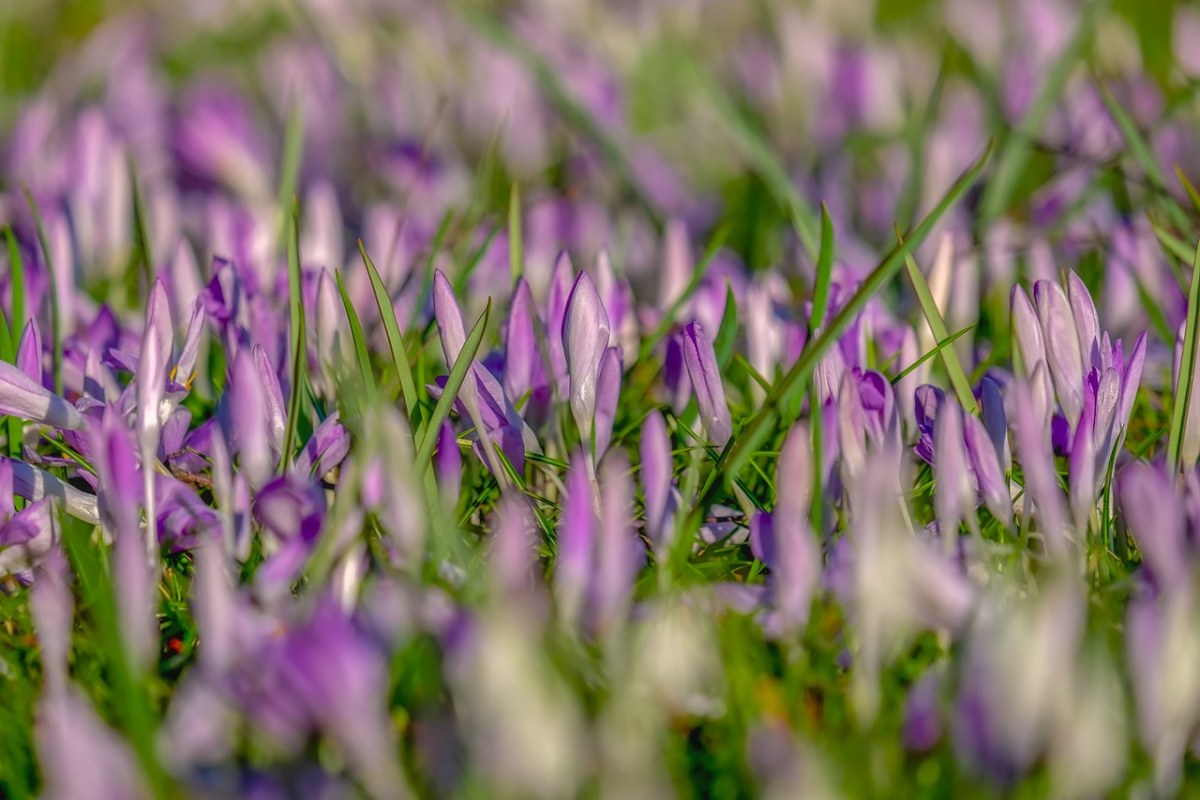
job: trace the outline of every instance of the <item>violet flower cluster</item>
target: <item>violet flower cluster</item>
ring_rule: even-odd
[[[1096,2],[948,0],[889,24],[882,4],[592,3],[449,4],[309,1],[147,7],[95,22],[0,122],[0,711],[0,795],[74,798],[197,797],[946,796],[1022,792],[1064,797],[1171,796],[1195,789],[1200,752],[1200,371],[1196,109],[1200,13],[1172,3],[1171,42],[1143,43],[1137,22]]]

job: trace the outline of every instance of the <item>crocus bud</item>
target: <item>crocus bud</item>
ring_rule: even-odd
[[[595,578],[593,594],[593,622],[596,633],[603,636],[617,630],[627,614],[632,600],[634,580],[644,558],[644,551],[632,528],[633,508],[633,487],[628,475],[629,465],[622,452],[617,451],[606,464],[601,477],[601,523],[597,530]]]
[[[600,363],[609,340],[609,321],[601,300],[590,277],[582,271],[577,278],[568,300],[561,334],[570,378],[570,407],[581,435],[586,442],[592,438],[595,414],[598,374]]]
[[[173,346],[173,325],[167,294],[161,280],[156,280],[151,288],[136,375],[138,407],[137,420],[139,445],[143,452],[153,453],[157,448],[162,423],[169,414],[169,408],[164,408],[166,379]]]
[[[974,504],[974,494],[969,480],[964,442],[962,411],[956,402],[946,400],[938,411],[934,438],[935,458],[934,465],[936,481],[934,503],[938,524],[947,552],[952,552],[956,546],[959,525],[966,516],[972,513]]]
[[[1082,362],[1086,366],[1101,366],[1101,334],[1097,312],[1093,299],[1083,282],[1075,272],[1071,271],[1067,276],[1067,294],[1077,332]]]
[[[36,319],[30,319],[25,328],[18,347],[16,361],[17,367],[36,383],[41,384],[44,376],[42,339]]]
[[[1015,284],[1010,295],[1011,323],[1017,346],[1026,375],[1031,375],[1039,362],[1045,361],[1045,350],[1037,315],[1024,289]]]
[[[623,369],[621,351],[619,347],[608,347],[602,356],[598,374],[594,427],[595,431],[595,457],[598,462],[608,450],[617,411]]]
[[[83,416],[66,400],[44,388],[40,383],[36,383],[17,366],[0,361],[0,413],[7,414],[62,429],[75,430],[83,428],[85,423]]]
[[[522,277],[516,285],[505,329],[505,355],[503,385],[505,390],[514,403],[518,403],[541,382],[543,373],[536,335],[537,313],[528,282]]]
[[[593,482],[589,477],[584,456],[578,453],[572,460],[567,477],[566,495],[558,531],[558,545],[554,573],[554,587],[561,620],[570,627],[577,625],[583,610],[589,578],[594,568],[594,545],[596,525],[596,500],[593,493]]]
[[[719,447],[724,446],[732,434],[732,422],[723,387],[713,345],[702,325],[698,322],[692,322],[685,327],[683,339],[684,358],[700,411],[701,422],[709,441]]]
[[[1042,280],[1035,283],[1035,300],[1044,339],[1049,370],[1059,402],[1068,421],[1073,429],[1078,421],[1083,405],[1082,387],[1083,371],[1083,359],[1080,349],[1079,336],[1069,302],[1061,287],[1052,281]]]
[[[240,348],[234,360],[230,378],[231,411],[234,435],[243,473],[252,488],[260,487],[269,478],[273,468],[271,449],[271,437],[267,416],[266,393],[252,353],[248,348]]]
[[[660,558],[671,533],[670,505],[673,470],[673,462],[670,438],[662,414],[656,410],[650,413],[643,422],[641,442],[639,451],[641,462],[640,476],[642,481],[645,504],[646,530]]]
[[[109,407],[105,412],[97,437],[95,448],[100,485],[101,519],[113,538],[114,585],[117,589],[117,605],[120,617],[122,638],[131,660],[141,668],[148,667],[156,652],[157,626],[155,616],[156,595],[145,545],[141,537],[137,509],[141,502],[142,477],[139,473],[132,437],[115,408]],[[148,532],[155,531],[154,520],[147,519]],[[157,540],[150,543],[157,564]]]
[[[994,445],[983,422],[973,415],[966,415],[964,419],[964,441],[969,462],[977,480],[980,495],[988,509],[999,520],[1006,525],[1010,523],[1012,518],[1012,503],[1000,460]]]

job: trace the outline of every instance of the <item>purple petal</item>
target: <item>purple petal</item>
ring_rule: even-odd
[[[703,427],[709,441],[718,447],[724,446],[732,434],[732,422],[723,387],[713,345],[702,325],[696,321],[685,326],[683,342],[684,358],[695,394]]]
[[[17,352],[16,361],[17,367],[36,383],[43,384],[44,380],[43,355],[42,339],[36,319],[30,319],[21,337]]]
[[[591,279],[584,271],[577,276],[568,301],[561,334],[570,378],[570,403],[572,412],[581,435],[585,441],[593,440],[598,374],[601,359],[609,343],[610,332],[607,313]]]
[[[569,624],[577,623],[582,613],[590,576],[595,568],[594,555],[597,522],[596,517],[597,503],[583,454],[578,454],[572,459],[566,480],[566,495],[558,528],[558,546],[554,571],[554,586],[561,617]]]
[[[0,362],[0,413],[6,414],[68,430],[78,430],[84,427],[84,418],[71,404],[33,381],[26,373],[16,366],[5,362]]]
[[[595,416],[595,456],[598,461],[607,452],[617,411],[623,370],[621,352],[618,347],[611,347],[606,349],[602,357],[598,373]]]
[[[669,539],[671,531],[670,512],[670,497],[673,474],[673,462],[670,437],[662,414],[656,410],[650,413],[643,423],[639,453],[641,462],[640,473],[643,486],[647,533],[657,547],[662,547]]]

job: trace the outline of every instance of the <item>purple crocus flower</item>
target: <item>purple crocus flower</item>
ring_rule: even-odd
[[[143,482],[140,475],[132,435],[115,409],[107,407],[99,429],[95,432],[101,520],[113,540],[114,584],[117,588],[117,604],[120,615],[122,637],[131,660],[140,670],[148,667],[157,650],[155,575],[158,565],[158,543],[156,538],[152,540],[151,561],[147,561],[147,545],[140,529],[138,508],[142,503]],[[153,532],[153,520],[147,520],[147,527]]]
[[[621,351],[619,347],[608,347],[601,358],[597,381],[594,427],[595,445],[595,456],[597,460],[601,459],[608,450],[618,405],[623,369]]]
[[[567,490],[558,531],[558,548],[554,572],[554,586],[560,617],[568,626],[577,625],[583,612],[589,578],[594,568],[594,553],[596,535],[598,498],[595,496],[586,461],[582,454],[577,454],[572,460],[567,476]]]
[[[673,461],[670,437],[662,413],[653,410],[643,422],[640,449],[640,475],[642,480],[647,534],[654,544],[657,556],[661,560],[672,536],[674,503],[672,497]]]
[[[777,502],[771,514],[757,514],[751,532],[751,545],[756,557],[772,569],[768,584],[773,608],[764,621],[766,629],[776,635],[788,635],[802,629],[807,622],[812,599],[820,578],[821,556],[817,541],[808,523],[813,482],[813,469],[810,437],[806,425],[797,425],[786,437],[777,462]]]
[[[26,420],[49,425],[56,428],[78,430],[85,426],[84,417],[66,400],[46,389],[38,382],[33,381],[20,367],[0,361],[0,413],[16,416]]]
[[[946,399],[938,411],[934,444],[935,454],[934,468],[936,480],[934,500],[935,512],[939,530],[947,553],[951,555],[955,551],[960,523],[974,513],[975,493],[968,477],[968,455],[964,444],[963,417],[962,411],[956,402]]]
[[[610,333],[608,316],[593,282],[584,271],[577,276],[568,300],[561,333],[570,381],[570,407],[582,438],[589,443],[589,449],[598,455],[595,446],[595,424],[599,371],[602,359],[609,343]]]
[[[173,326],[166,291],[161,281],[156,281],[151,288],[146,315],[146,321],[135,381],[137,386],[137,440],[143,466],[144,496],[147,518],[146,552],[155,554],[157,546],[156,523],[157,519],[152,467],[158,447],[163,423],[170,415],[171,408],[167,406],[165,394],[168,368],[173,346]]]
[[[36,319],[30,319],[23,332],[19,343],[15,362],[18,368],[37,384],[44,384],[43,350],[40,330]]]
[[[629,474],[629,465],[622,452],[617,451],[606,463],[601,476],[600,503],[601,514],[596,539],[595,568],[591,592],[591,614],[592,628],[599,637],[607,637],[620,629],[632,601],[634,579],[644,559],[644,550],[632,527],[633,513],[633,489]]]
[[[699,322],[692,322],[685,326],[682,342],[684,359],[700,412],[701,423],[709,442],[722,448],[732,435],[732,422],[713,345],[704,328]]]

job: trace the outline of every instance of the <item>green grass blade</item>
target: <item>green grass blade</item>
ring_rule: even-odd
[[[714,472],[734,477],[770,434],[783,408],[790,405],[790,396],[796,389],[804,387],[822,357],[862,311],[870,299],[892,279],[904,264],[905,257],[921,244],[938,221],[962,196],[978,177],[990,157],[992,146],[990,142],[983,154],[970,169],[959,178],[938,204],[913,232],[887,256],[863,282],[855,293],[833,318],[819,336],[808,345],[790,371],[777,383],[760,411],[751,418],[731,442]]]
[[[1188,300],[1186,324],[1184,334],[1183,349],[1172,407],[1171,424],[1168,437],[1167,462],[1172,475],[1180,468],[1180,453],[1183,437],[1188,421],[1197,346],[1197,322],[1200,317],[1200,242],[1198,242],[1195,256]]]
[[[148,219],[143,195],[135,162],[131,154],[127,160],[127,169],[133,196],[133,214],[136,238],[146,284],[147,298],[154,280],[155,272],[155,263],[148,227]]]
[[[24,263],[16,237],[10,226],[5,226],[5,233],[9,257],[11,292],[11,329],[14,334],[14,341],[17,340],[26,323],[25,314],[25,286]]]
[[[349,322],[361,379],[368,398],[374,397],[376,389],[374,377],[364,333],[361,323],[347,292],[339,269],[335,271],[335,277],[339,291]]]
[[[1180,166],[1176,164],[1175,169],[1175,173],[1178,179],[1185,189],[1196,211],[1200,213],[1200,193],[1193,184],[1187,177]]]
[[[918,299],[919,304],[936,341],[949,340],[950,333],[932,295],[925,277],[911,254],[905,257],[905,263],[908,275]],[[978,408],[969,381],[957,352],[953,347],[940,347],[939,350],[953,388],[964,411],[970,414],[978,414]]]
[[[719,329],[714,340],[714,346],[719,367],[724,371],[732,357],[739,324],[737,305],[730,282],[726,281],[726,291],[725,306]]]
[[[57,275],[42,216],[35,199],[28,187],[24,185],[23,192],[34,219],[37,238],[47,270],[50,287],[51,332],[53,357],[52,366],[53,385],[56,393],[62,394],[63,390],[62,372],[63,354],[62,321],[59,303]]]
[[[514,182],[511,187],[508,214],[508,236],[511,282],[515,285],[522,274],[524,266],[523,253],[523,244],[521,222],[521,204],[519,186]]]
[[[812,311],[809,322],[809,332],[810,336],[824,325],[826,319],[831,289],[835,246],[833,225],[826,206],[822,202],[821,211],[821,237],[812,297]]]
[[[922,355],[911,364],[889,380],[894,386],[925,363],[938,355],[943,348],[947,347],[975,328],[975,323],[963,328],[938,342],[926,353]]]
[[[1005,140],[997,157],[996,170],[984,189],[980,210],[980,222],[984,225],[991,223],[1005,211],[1032,151],[1032,145],[1054,107],[1086,45],[1091,38],[1096,19],[1108,4],[1107,0],[1087,3],[1081,15],[1078,28],[1068,44],[1048,68],[1040,91],[1020,123]]]
[[[290,466],[296,446],[297,433],[302,401],[306,385],[307,348],[306,337],[306,321],[303,306],[301,282],[302,278],[300,255],[299,212],[298,203],[294,203],[288,240],[289,300],[291,309],[293,358],[291,371],[292,379],[287,422],[283,447],[278,468],[281,474]]]
[[[489,299],[484,311],[469,333],[464,344],[451,369],[447,382],[427,424],[415,457],[414,466],[417,475],[423,474],[430,465],[440,426],[447,417],[456,398],[467,376],[482,342],[491,310],[491,300]],[[486,436],[481,430],[480,435]]]
[[[359,252],[369,276],[377,306],[388,340],[394,366],[399,377],[403,399],[410,423],[416,433],[421,433],[416,418],[418,397],[412,371],[405,349],[403,337],[391,298],[376,267],[366,251],[363,242],[359,240]]]
[[[299,178],[304,136],[304,120],[303,111],[298,102],[292,102],[289,107],[285,130],[283,152],[277,201],[280,217],[278,240],[278,249],[284,249],[287,244],[290,209],[299,189]],[[293,327],[297,322],[293,319]]]

